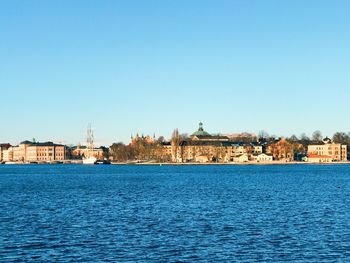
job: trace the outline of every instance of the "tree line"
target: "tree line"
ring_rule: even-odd
[[[150,161],[163,162],[167,162],[171,160],[171,154],[170,156],[165,153],[163,145],[166,143],[163,136],[160,136],[158,139],[150,142],[147,138],[141,137],[127,145],[121,142],[113,143],[110,147],[110,151],[109,153],[113,160],[117,162],[138,161]]]
[[[317,130],[312,133],[311,137],[304,133],[302,133],[299,137],[295,135],[289,136],[291,137],[286,137],[286,141],[290,143],[295,147],[294,151],[297,152],[307,152],[307,149],[308,145],[318,144],[322,144],[325,138],[319,130]],[[345,145],[347,145],[348,149],[350,149],[350,132],[346,133],[347,132],[337,132],[333,134],[333,136],[329,139],[334,143],[339,143]],[[271,142],[274,140],[276,140],[276,136],[272,135],[271,137],[267,132],[263,131],[259,133],[259,140],[266,140],[267,142]]]
[[[171,154],[164,151],[164,145],[172,145],[172,149],[173,153],[177,153],[182,141],[188,140],[191,138],[186,134],[180,134],[178,129],[174,129],[170,142],[165,141],[164,137],[160,136],[157,140],[150,141],[143,137],[139,137],[137,140],[133,140],[130,144],[127,145],[121,142],[113,143],[109,148],[109,156],[113,158],[113,160],[117,162],[138,161],[148,161],[167,162],[171,161]],[[299,136],[293,135],[284,139],[292,146],[287,145],[288,147],[292,147],[294,154],[303,153],[307,152],[308,145],[317,144],[322,144],[324,138],[320,130],[314,131],[310,137],[304,133]],[[260,131],[258,135],[251,138],[244,137],[247,143],[255,141],[258,141],[263,144],[268,145],[272,145],[278,141],[280,137],[274,135],[270,135],[264,131]],[[350,132],[335,132],[331,138],[332,142],[347,145],[350,150]],[[235,138],[236,141],[242,138]],[[222,156],[221,151],[218,155]]]

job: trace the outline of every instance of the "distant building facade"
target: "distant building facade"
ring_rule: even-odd
[[[326,155],[310,154],[307,158],[306,160],[309,162],[314,163],[329,163],[333,162],[333,158],[330,156]]]
[[[5,152],[12,146],[8,143],[3,143],[1,144],[0,145],[0,162],[3,162],[4,160],[4,152]]]
[[[323,139],[323,144],[311,145],[308,146],[308,159],[307,157],[308,162],[325,162],[346,161],[347,159],[347,145],[343,145],[338,143],[334,143],[328,138]]]
[[[252,159],[257,162],[272,162],[273,160],[273,156],[268,154],[262,153],[258,154],[254,154]]]
[[[232,141],[232,138],[238,138],[236,137],[231,137],[220,135],[212,135],[205,131],[201,122],[198,129],[189,138],[181,140],[178,144],[172,142],[172,161],[181,163],[186,162],[211,162],[229,163],[231,162],[240,163],[257,160],[254,156],[264,153],[265,147],[256,141],[248,141],[242,142]],[[273,158],[269,156],[267,159]],[[255,138],[251,136],[250,138]]]
[[[53,161],[62,161],[66,159],[66,146],[60,144],[56,144],[51,142],[46,142],[44,143],[36,143],[27,147],[27,150],[26,161],[30,162]]]
[[[104,152],[102,148],[89,148],[86,146],[82,146],[78,145],[71,148],[70,149],[70,154],[72,159],[77,159],[93,157],[97,158],[99,160],[103,160],[104,158]]]
[[[162,142],[161,145],[161,150],[162,148],[160,155],[163,159],[167,161],[171,161],[172,159],[172,146],[170,142]]]
[[[52,142],[47,142],[41,143],[37,142],[23,141],[17,146],[13,146],[9,148],[3,152],[3,161],[8,162],[12,161],[17,162],[45,162],[58,161],[62,161],[66,159],[66,145],[56,144]]]
[[[201,124],[200,122],[198,130],[193,133],[190,138],[184,139],[178,142],[178,144],[172,142],[172,161],[180,163],[189,162],[223,162],[227,159],[226,157],[227,153],[227,149],[224,144],[230,140],[227,136],[215,135],[211,135],[204,130],[202,122]]]
[[[3,160],[1,161],[6,162],[13,161],[13,151],[11,146],[9,149],[5,150],[3,150]]]

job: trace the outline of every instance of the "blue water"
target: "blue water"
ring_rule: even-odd
[[[0,173],[0,261],[5,262],[20,261],[57,262],[243,262],[350,262],[350,166],[344,165],[234,166],[108,166],[50,165],[15,166],[1,165]]]

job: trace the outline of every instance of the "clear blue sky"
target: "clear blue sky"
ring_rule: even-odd
[[[233,133],[245,131],[254,132],[265,130],[272,134],[288,136],[292,134],[311,133],[318,128],[325,135],[331,136],[335,131],[350,131],[349,113],[350,85],[350,1],[296,1],[224,0],[210,1],[201,0],[93,1],[31,1],[1,0],[0,5],[0,76],[1,118],[0,141],[15,143],[25,139],[50,140],[75,143],[84,142],[86,125],[91,121],[97,142],[107,145],[115,141],[128,141],[131,133],[140,133],[170,136],[173,129],[177,127],[183,133],[191,133],[196,129],[199,121],[203,121],[207,132]]]

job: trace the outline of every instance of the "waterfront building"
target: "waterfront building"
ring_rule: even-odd
[[[6,150],[2,150],[4,151],[2,153],[3,157],[2,161],[4,162],[8,162],[13,161],[13,148],[11,147]]]
[[[46,142],[42,143],[38,142],[23,141],[17,146],[13,146],[8,148],[7,150],[3,151],[3,161],[7,162],[11,161],[20,162],[39,162],[62,161],[66,159],[66,146],[60,144],[56,144],[52,142]]]
[[[232,142],[228,136],[220,135],[212,135],[205,131],[203,127],[203,123],[199,123],[199,128],[188,138],[180,140],[178,143],[172,141],[172,161],[175,162],[243,162],[248,162],[253,154],[258,154],[263,152],[263,147],[256,142]]]
[[[235,143],[230,145],[231,149],[231,156],[235,158],[236,157],[240,156],[244,154],[247,154],[247,149],[246,145],[245,145],[242,143]]]
[[[325,155],[311,154],[306,158],[307,162],[316,163],[330,163],[334,160],[333,159],[331,156]]]
[[[204,130],[203,123],[199,123],[199,128],[188,138],[184,138],[180,140],[172,140],[172,161],[180,163],[189,162],[202,162],[221,161],[225,158],[226,152],[223,146],[223,142],[228,141],[228,137],[219,135],[213,136]]]
[[[27,147],[26,157],[26,161],[29,162],[45,162],[58,161],[62,161],[66,159],[66,146],[60,144],[56,144],[52,142],[45,142],[43,143],[36,143],[32,144]]]
[[[325,137],[322,144],[309,145],[308,148],[308,162],[327,162],[342,161],[346,161],[347,159],[347,145],[343,145],[339,143],[333,143],[330,139],[326,138]]]
[[[101,147],[99,148],[90,148],[86,146],[77,145],[70,148],[70,154],[73,159],[80,159],[90,157],[94,157],[99,160],[103,160],[104,158],[104,151]]]
[[[245,152],[244,154],[234,157],[233,156],[233,160],[232,158],[233,162],[241,163],[248,162],[249,160],[248,156]]]
[[[174,149],[173,161],[178,162],[223,162],[227,153],[225,148],[222,142],[212,141],[206,141],[202,140],[198,141],[189,139],[187,139],[180,142],[179,146],[173,146]]]
[[[252,157],[252,161],[253,160],[257,162],[272,162],[273,160],[273,156],[268,154],[262,153],[258,154],[254,154]]]
[[[8,143],[3,143],[1,144],[0,145],[0,162],[3,162],[4,160],[4,151],[6,151],[12,146]]]
[[[249,144],[253,147],[253,154],[258,155],[258,154],[262,154],[264,149],[262,145],[259,144],[259,142],[253,142]]]
[[[209,158],[208,160],[209,157],[206,155],[197,155],[199,156],[195,156],[195,160],[194,161],[198,163],[205,163],[209,162]]]
[[[198,130],[193,133],[192,134],[190,137],[191,141],[196,141],[215,142],[225,142],[229,141],[229,138],[227,136],[217,135],[212,135],[205,131],[203,127],[203,123],[201,122],[200,121]]]
[[[159,155],[161,159],[168,161],[171,161],[172,157],[172,146],[170,142],[162,142],[161,145],[161,150]]]
[[[12,147],[13,155],[13,160],[11,161],[22,162],[26,162],[27,160],[27,152],[28,146],[32,145],[34,143],[27,140],[22,142],[19,145],[15,146]]]

